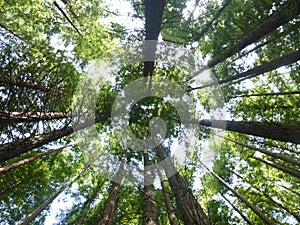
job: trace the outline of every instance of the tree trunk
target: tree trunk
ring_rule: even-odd
[[[164,183],[164,181],[161,173],[159,169],[157,169],[158,174],[160,179],[162,190],[164,196],[165,204],[167,211],[168,216],[170,224],[171,225],[180,225],[178,221],[177,220],[175,213],[175,210],[171,202],[170,197],[170,196],[166,187]]]
[[[289,142],[297,144],[300,144],[300,123],[287,124],[287,123],[260,122],[233,121],[223,120],[199,120],[201,121],[193,120],[188,120],[182,119],[182,122],[187,123],[194,124],[198,124],[202,126],[221,129],[235,132],[245,134],[257,136],[285,142]]]
[[[44,145],[57,140],[61,138],[71,134],[76,131],[86,128],[92,125],[94,123],[90,121],[79,125],[74,127],[68,127],[46,133],[44,133],[40,135],[17,140],[13,142],[7,143],[0,145],[0,163],[5,161],[16,157],[22,154],[30,151],[36,148],[41,147]]]
[[[248,32],[229,48],[208,63],[208,67],[211,68],[238,52],[247,46],[257,41],[261,38],[297,16],[300,12],[300,0],[289,0],[280,7],[276,12],[269,16],[260,23],[250,31]]]
[[[243,202],[258,216],[267,224],[270,225],[276,225],[276,224],[263,214],[256,206],[249,202],[249,201],[236,191],[220,177],[212,171],[210,170],[200,161],[200,162],[206,169],[209,172],[221,183],[237,197]]]
[[[244,220],[245,222],[246,220],[247,224],[252,225],[254,225],[240,210],[232,203],[222,194],[220,194],[231,206]]]
[[[263,96],[274,96],[285,95],[289,95],[300,94],[300,91],[289,91],[287,92],[281,92],[269,93],[265,93],[251,94],[239,95],[231,97],[230,97],[231,99],[236,98],[250,97]]]
[[[11,190],[16,187],[20,185],[21,183],[21,181],[17,181],[17,182],[11,185],[5,189],[4,190],[0,190],[0,196]]]
[[[274,70],[282,66],[288,65],[297,61],[300,60],[300,50],[297,50],[297,51],[287,54],[271,61],[265,63],[261,65],[254,68],[248,70],[248,71],[232,76],[230,76],[222,80],[216,81],[202,86],[189,89],[187,92],[194,90],[201,89],[208,87],[224,84],[233,81],[240,82],[246,79],[249,79],[264,73],[270,71]]]
[[[57,191],[50,197],[45,201],[37,208],[22,221],[19,223],[17,224],[20,225],[27,225],[31,223],[38,215],[54,201],[59,194],[60,194],[68,187],[82,174],[84,170],[83,170],[70,179],[60,187],[61,188]]]
[[[112,186],[109,193],[109,196],[104,207],[104,209],[103,211],[100,219],[98,225],[112,225],[114,220],[115,210],[116,212],[118,202],[120,197],[120,191],[124,168],[125,156],[123,156],[121,161],[119,169],[116,175],[116,181],[114,182],[112,182]]]
[[[300,179],[300,172],[296,170],[286,166],[270,161],[259,157],[253,156],[251,157],[264,163],[265,163],[265,164],[275,168],[291,175]]]
[[[0,123],[16,123],[25,122],[44,121],[48,120],[61,119],[70,118],[73,116],[72,115],[68,113],[56,112],[51,112],[47,113],[43,112],[17,112],[0,112]]]
[[[12,169],[22,166],[28,163],[36,160],[43,157],[54,153],[59,152],[65,148],[70,146],[72,145],[66,145],[66,146],[56,149],[50,150],[44,153],[42,153],[38,155],[24,159],[19,161],[6,166],[0,168],[0,174],[6,172],[7,172]]]
[[[84,210],[81,216],[79,221],[78,221],[77,225],[82,225],[91,206],[97,196],[99,191],[103,186],[103,185],[106,181],[105,180],[102,184],[96,187],[92,194],[87,201],[85,205]]]
[[[292,164],[300,166],[300,161],[297,160],[286,156],[282,154],[278,153],[274,153],[270,151],[269,151],[259,148],[242,143],[226,137],[220,136],[226,140],[230,141],[234,143],[247,148],[252,150],[260,152],[266,155],[270,156],[274,158],[279,159]]]
[[[143,225],[159,225],[159,221],[158,216],[155,199],[155,195],[153,182],[154,180],[152,174],[151,167],[150,169],[151,164],[149,158],[148,152],[149,151],[145,150],[143,156],[144,154],[144,204],[143,221]]]
[[[190,225],[194,224],[201,225],[210,225],[208,217],[203,210],[186,183],[179,173],[175,167],[173,163],[168,157],[164,150],[163,150],[161,146],[158,146],[157,151],[157,155],[163,166],[167,176],[173,193],[174,193],[177,205],[178,208],[181,214],[182,219],[185,225]]]

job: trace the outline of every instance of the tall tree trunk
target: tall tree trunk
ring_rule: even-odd
[[[159,169],[157,169],[158,174],[160,179],[162,190],[164,196],[165,204],[167,211],[168,216],[170,224],[171,225],[179,225],[179,221],[178,223],[175,213],[175,210],[171,202],[170,196],[166,187],[164,183],[164,181],[161,173]]]
[[[5,189],[4,190],[0,190],[0,196],[11,190],[16,187],[20,185],[21,183],[21,181],[17,181],[17,182],[11,185]]]
[[[208,87],[224,84],[233,81],[239,82],[245,80],[245,79],[249,79],[264,73],[270,71],[274,70],[282,66],[288,65],[297,61],[300,60],[300,50],[297,50],[297,51],[287,54],[271,61],[265,63],[261,65],[254,68],[248,70],[248,71],[232,76],[230,76],[222,80],[216,81],[202,86],[189,89],[187,92],[194,90],[201,89]]]
[[[7,143],[0,145],[0,163],[5,161],[16,157],[22,154],[30,151],[36,148],[40,147],[53,141],[55,141],[61,138],[71,134],[76,131],[87,128],[88,127],[94,124],[92,123],[94,122],[87,122],[74,127],[68,127],[57,130],[51,131],[47,133],[44,133],[40,135],[23,139],[20,139],[13,142]]]
[[[245,134],[257,136],[285,142],[289,142],[297,144],[300,144],[300,123],[294,123],[288,124],[284,123],[262,122],[254,122],[238,121],[216,120],[199,120],[201,121],[193,120],[188,120],[182,119],[182,122],[193,124],[198,124],[202,126],[221,129],[235,132]]]
[[[109,193],[109,196],[104,207],[104,209],[103,211],[100,219],[98,225],[112,225],[114,220],[115,210],[116,212],[118,202],[120,197],[120,192],[121,184],[123,176],[124,166],[125,161],[125,157],[123,154],[121,161],[120,166],[116,175],[116,178],[115,182],[112,182],[112,186]]]
[[[294,194],[298,196],[299,200],[300,198],[300,193],[299,193],[288,187],[284,186],[280,184],[275,184],[285,189]]]
[[[300,91],[290,91],[286,92],[279,92],[269,93],[265,93],[249,94],[239,95],[231,97],[230,97],[231,99],[236,98],[251,97],[255,97],[259,96],[257,97],[264,96],[272,96],[287,95],[291,95],[300,94]]]
[[[296,170],[286,166],[270,161],[256,156],[253,156],[251,157],[266,164],[267,165],[268,165],[289,174],[300,179],[300,171]]]
[[[247,46],[257,41],[261,38],[297,16],[300,12],[300,0],[289,0],[283,4],[276,12],[269,16],[260,23],[250,31],[248,32],[236,42],[236,43],[220,54],[208,63],[208,67],[211,68],[238,52]]]
[[[148,152],[149,151],[145,150],[143,156],[144,154],[144,206],[143,211],[144,209],[143,216],[143,225],[159,225],[159,222],[157,210],[155,199],[155,195],[153,182],[154,180],[152,174],[151,167],[150,169],[151,164],[149,158]]]
[[[44,121],[48,120],[61,119],[70,118],[73,116],[69,113],[55,112],[47,112],[49,113],[43,112],[24,112],[26,113],[20,112],[0,112],[0,123],[16,123],[25,122]]]
[[[282,154],[278,153],[274,153],[270,151],[259,148],[242,143],[226,137],[220,136],[226,140],[230,141],[234,143],[247,148],[252,150],[260,152],[266,155],[270,156],[274,158],[279,159],[292,164],[300,166],[300,161],[286,156]]]
[[[270,225],[276,225],[276,224],[263,214],[256,206],[251,203],[244,197],[235,190],[220,177],[215,173],[208,168],[200,161],[200,162],[206,169],[209,173],[210,173],[221,183],[237,197],[243,202],[258,216],[267,224]]]
[[[76,180],[84,171],[85,170],[83,170],[70,179],[60,187],[61,188],[57,191],[50,197],[46,200],[37,208],[22,221],[19,223],[17,224],[20,225],[27,225],[31,223],[38,215],[54,201],[59,194],[60,194]]]
[[[254,225],[240,210],[232,203],[222,194],[220,192],[220,194],[231,206],[243,219],[243,220],[247,222],[247,224],[252,225]]]
[[[44,153],[39,154],[35,156],[27,158],[11,164],[0,168],[0,174],[6,172],[7,172],[12,169],[22,166],[28,163],[36,160],[43,157],[54,153],[59,152],[65,148],[72,145],[66,145],[66,146],[56,149],[50,150]]]
[[[172,161],[168,157],[166,153],[161,146],[158,146],[157,151],[157,155],[163,166],[167,176],[173,193],[174,193],[177,205],[178,208],[181,214],[182,219],[185,225],[197,224],[198,225],[210,225],[208,217],[203,210],[190,189],[175,167]]]

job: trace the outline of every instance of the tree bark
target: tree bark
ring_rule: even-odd
[[[31,223],[38,215],[54,201],[59,194],[60,194],[76,180],[84,171],[85,170],[83,170],[70,179],[60,187],[61,188],[57,191],[50,197],[45,201],[37,208],[22,221],[19,223],[17,224],[20,225],[27,225]]]
[[[298,50],[291,53],[285,55],[256,67],[248,70],[248,71],[232,76],[230,76],[222,80],[217,81],[198,87],[192,88],[186,91],[188,92],[199,89],[203,89],[203,88],[224,84],[233,81],[240,82],[246,79],[249,79],[264,73],[270,71],[274,70],[282,66],[288,65],[297,61],[300,60],[300,50]]]
[[[123,156],[116,176],[116,181],[114,182],[113,183],[109,193],[109,196],[104,207],[104,209],[103,211],[100,219],[98,225],[112,225],[114,220],[115,210],[116,212],[118,202],[120,197],[120,191],[123,174],[124,166],[125,156]]]
[[[149,158],[148,152],[149,151],[145,150],[143,156],[144,154],[144,196],[143,221],[143,225],[159,225],[159,222],[157,210],[155,199],[155,195],[153,182],[154,180],[152,174],[151,167],[150,169],[151,164]]]
[[[26,139],[20,139],[13,142],[7,143],[0,145],[0,163],[5,161],[16,157],[22,154],[49,143],[71,134],[76,131],[86,128],[94,124],[90,121],[79,125],[75,127],[68,127],[42,134],[37,136],[25,138]]]
[[[0,123],[16,123],[25,122],[44,121],[48,120],[61,119],[70,118],[73,116],[69,113],[55,112],[47,112],[49,113],[43,112],[0,112]]]
[[[247,224],[252,225],[254,225],[241,211],[227,199],[224,195],[220,193],[220,194],[231,206],[244,220],[245,222],[246,220]]]
[[[20,185],[21,183],[21,181],[17,181],[17,182],[11,185],[5,189],[4,190],[0,190],[0,196],[11,190],[16,187]]]
[[[251,157],[266,164],[267,165],[268,165],[282,171],[291,175],[300,179],[300,172],[296,170],[286,166],[270,161],[259,157],[253,156]]]
[[[291,124],[284,123],[262,122],[253,122],[239,121],[217,120],[199,120],[201,121],[193,120],[189,120],[183,118],[181,122],[193,124],[197,124],[202,126],[221,129],[235,132],[245,134],[257,136],[285,142],[289,142],[297,144],[300,144],[300,123],[289,123]]]
[[[220,177],[215,173],[208,168],[200,161],[200,162],[206,169],[206,170],[210,173],[221,183],[237,197],[243,202],[258,216],[267,224],[270,225],[276,225],[276,224],[263,214],[256,206],[251,203],[244,197],[235,190]]]
[[[250,31],[248,32],[229,48],[220,54],[208,63],[208,67],[211,68],[238,52],[247,46],[257,41],[266,35],[297,16],[300,12],[300,0],[289,0],[281,6],[276,12],[269,16],[265,19],[259,24]]]
[[[166,153],[161,146],[158,146],[157,151],[157,155],[163,166],[167,176],[173,193],[174,193],[178,209],[179,209],[184,224],[187,225],[197,224],[198,225],[210,225],[208,217],[203,210],[186,183],[179,173],[175,167],[173,163],[168,157]]]
[[[160,179],[162,190],[164,197],[166,207],[169,220],[170,224],[171,225],[180,225],[178,221],[177,220],[175,213],[175,210],[171,202],[170,196],[166,187],[164,183],[164,181],[161,173],[159,169],[157,169],[158,174]]]
[[[43,157],[47,155],[53,154],[54,153],[59,152],[65,148],[72,145],[66,145],[66,146],[56,149],[50,150],[48,151],[35,156],[27,158],[11,164],[7,166],[1,167],[0,170],[0,174],[3,173],[7,172],[11,170],[24,165],[30,162],[34,161]]]
[[[259,148],[242,143],[226,137],[220,136],[226,140],[230,141],[234,143],[247,148],[252,150],[260,152],[264,154],[272,157],[275,158],[279,159],[292,164],[300,166],[300,161],[297,160],[286,156],[282,154],[278,153],[274,153],[270,151],[269,151]]]

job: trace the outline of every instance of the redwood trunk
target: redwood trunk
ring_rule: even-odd
[[[278,153],[274,153],[270,151],[269,151],[259,148],[242,143],[226,137],[220,136],[226,140],[230,141],[234,143],[247,148],[252,150],[260,152],[264,154],[272,157],[275,158],[279,159],[292,164],[300,166],[300,161],[297,160],[286,156],[282,154]]]
[[[174,193],[178,209],[179,209],[182,219],[185,225],[190,225],[194,224],[201,225],[210,225],[208,217],[203,210],[190,189],[175,167],[173,163],[167,156],[167,155],[160,145],[157,149],[157,155],[163,166],[167,176],[173,193]]]
[[[75,127],[69,127],[63,128],[59,130],[56,130],[36,136],[23,139],[20,139],[10,143],[7,143],[0,145],[0,163],[5,161],[16,157],[22,154],[49,143],[71,134],[76,131],[79,130],[86,128],[92,125],[94,123],[92,122],[88,122]]]
[[[27,225],[31,223],[36,217],[54,201],[59,194],[60,194],[76,180],[83,172],[82,170],[81,172],[76,174],[75,176],[70,179],[60,187],[61,188],[45,201],[36,209],[30,214],[22,221],[17,225]]]
[[[244,197],[236,191],[220,177],[212,171],[210,170],[200,161],[200,162],[207,170],[209,172],[221,183],[237,197],[243,202],[257,215],[267,224],[270,225],[276,225],[276,224],[263,214],[256,206],[251,203]]]
[[[220,194],[231,206],[244,220],[245,222],[246,220],[247,224],[252,225],[254,225],[240,210],[232,203],[222,194]]]
[[[198,124],[202,126],[221,129],[235,132],[245,134],[257,136],[285,142],[289,142],[297,144],[300,144],[300,123],[294,123],[288,124],[284,123],[262,122],[254,122],[238,121],[216,120],[202,120],[198,121],[194,120],[186,120],[182,122],[194,124]]]
[[[251,157],[262,162],[272,167],[277,168],[277,169],[289,174],[300,179],[300,172],[296,170],[286,166],[270,161],[259,157],[253,156]]]
[[[169,220],[170,224],[171,225],[180,225],[177,220],[175,213],[175,210],[171,202],[170,197],[170,196],[166,187],[164,183],[164,181],[161,173],[159,169],[158,168],[158,173],[161,183],[162,191],[164,196],[165,204]]]
[[[109,196],[104,207],[104,210],[99,221],[98,225],[112,225],[114,221],[114,217],[117,207],[118,202],[120,197],[120,192],[122,177],[123,176],[124,164],[125,157],[123,155],[119,169],[116,176],[116,182],[113,182],[113,184],[109,193]]]
[[[155,195],[153,181],[153,177],[152,172],[150,167],[151,165],[149,158],[148,152],[146,149],[144,152],[144,206],[143,211],[144,209],[143,216],[143,225],[159,225],[159,221],[158,216],[155,199]]]

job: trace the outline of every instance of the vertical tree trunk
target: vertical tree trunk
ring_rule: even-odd
[[[300,172],[296,170],[286,166],[270,161],[259,157],[253,156],[251,157],[266,164],[267,165],[268,165],[282,171],[291,175],[295,177],[300,178]]]
[[[66,145],[66,146],[56,149],[50,150],[44,153],[25,159],[19,161],[3,167],[1,168],[0,169],[0,174],[6,172],[7,172],[12,169],[19,167],[28,163],[34,161],[47,155],[52,154],[58,152],[71,145]]]
[[[202,126],[221,129],[235,132],[245,134],[257,136],[285,142],[289,142],[297,144],[300,144],[300,123],[293,123],[289,124],[283,123],[261,122],[254,122],[238,121],[216,120],[199,120],[201,121],[193,120],[183,120],[182,122],[193,124],[198,124]]]
[[[45,201],[37,208],[22,221],[19,223],[17,224],[20,225],[27,225],[31,223],[38,215],[54,201],[59,194],[60,194],[76,180],[84,171],[85,170],[83,170],[70,179],[60,187],[61,188],[57,191],[50,197]]]
[[[240,210],[232,203],[222,194],[220,194],[232,207],[244,220],[245,221],[250,225],[254,225]]]
[[[164,196],[165,204],[167,211],[168,216],[170,224],[171,225],[179,225],[175,214],[175,210],[171,202],[169,194],[167,189],[164,183],[164,181],[161,173],[159,169],[157,169],[158,174],[161,182],[162,191]]]
[[[158,216],[155,199],[155,195],[153,182],[154,180],[152,174],[151,167],[150,169],[151,164],[149,158],[148,152],[149,151],[145,150],[143,156],[144,154],[144,204],[143,221],[143,225],[159,225],[159,221]]]
[[[118,202],[120,197],[120,192],[121,184],[123,176],[124,165],[125,161],[125,157],[124,154],[121,160],[120,166],[116,175],[116,179],[115,182],[112,182],[112,186],[109,193],[109,196],[104,207],[104,209],[103,211],[100,219],[98,225],[112,225],[114,220],[115,210],[116,212]]]
[[[243,202],[257,215],[267,224],[270,225],[276,225],[276,224],[263,214],[256,206],[251,203],[245,198],[235,190],[220,177],[212,171],[210,170],[200,161],[200,162],[206,169],[209,172],[221,183],[229,190],[234,193],[235,197],[236,196]]]
[[[185,225],[190,225],[194,224],[201,225],[210,225],[208,217],[203,210],[186,183],[179,173],[175,167],[173,163],[168,157],[166,153],[161,146],[158,146],[157,151],[157,155],[163,166],[167,176],[173,193],[174,193],[177,205],[178,208],[181,214],[182,219]]]
[[[269,151],[259,148],[242,143],[226,137],[220,136],[226,140],[230,141],[234,143],[247,148],[252,150],[260,152],[266,155],[270,156],[274,158],[279,159],[292,164],[300,166],[300,161],[291,158],[279,153],[274,153],[270,151]]]

